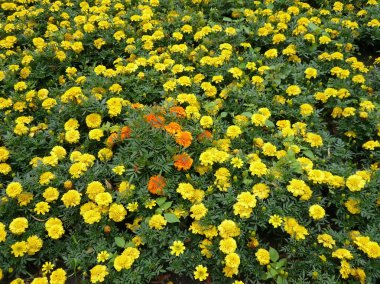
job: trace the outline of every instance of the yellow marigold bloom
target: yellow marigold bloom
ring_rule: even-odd
[[[317,69],[310,67],[309,67],[304,71],[305,77],[305,78],[309,79],[314,78],[316,78],[318,73]]]
[[[111,202],[112,204],[112,195],[108,192],[100,192],[102,193],[98,193],[95,198],[95,202],[100,206],[108,206]]]
[[[317,238],[318,243],[322,244],[325,247],[332,249],[335,245],[335,241],[332,237],[331,235],[327,234],[319,234]]]
[[[309,132],[308,134],[307,132],[305,139],[304,137],[304,141],[308,142],[313,147],[319,147],[323,145],[323,141],[321,136],[317,134]]]
[[[277,49],[271,49],[267,50],[264,54],[265,57],[271,59],[276,58],[278,55]]]
[[[239,137],[242,132],[239,126],[233,125],[228,127],[226,133],[228,137],[233,139]]]
[[[314,220],[318,220],[322,219],[325,215],[325,210],[319,205],[313,205],[309,207],[309,216],[313,218]]]
[[[282,225],[283,221],[283,220],[280,216],[275,214],[275,215],[270,216],[269,223],[270,224],[275,228],[276,228]]]
[[[359,208],[360,201],[359,201],[355,199],[349,198],[344,204],[348,211],[352,214],[356,214],[360,213],[360,206]]]
[[[207,271],[207,267],[206,267],[202,265],[197,265],[194,272],[194,279],[201,281],[202,281],[206,280],[209,275]]]
[[[14,198],[21,194],[23,189],[21,183],[17,182],[10,182],[6,188],[6,193],[9,197]]]
[[[234,252],[233,252],[226,255],[225,260],[226,266],[236,268],[240,265],[240,258],[238,254]]]
[[[160,230],[164,229],[167,223],[166,219],[161,215],[159,214],[155,214],[157,215],[154,215],[150,218],[149,223],[148,222],[150,228]]]
[[[236,237],[240,235],[240,230],[236,223],[234,221],[230,220],[224,220],[218,227],[219,235],[223,238]]]
[[[227,254],[235,252],[235,251],[237,247],[236,241],[233,238],[229,237],[228,238],[222,239],[219,243],[219,248],[223,253]]]
[[[366,142],[361,146],[365,149],[368,150],[372,150],[372,151],[376,149],[374,148],[380,147],[380,142],[376,140],[374,141],[375,140],[370,140]]]
[[[27,242],[28,249],[27,253],[29,254],[27,255],[33,255],[40,251],[43,245],[43,243],[42,239],[35,235],[31,235],[33,236],[28,237],[26,242]]]
[[[302,104],[300,107],[300,112],[302,116],[306,117],[311,115],[314,111],[314,109],[312,105],[308,104]]]
[[[51,273],[50,278],[50,284],[62,284],[66,283],[66,278],[67,280],[66,273],[62,268],[59,268],[57,269]]]
[[[67,209],[69,207],[74,207],[80,204],[81,198],[81,193],[75,190],[70,190],[63,194],[63,195],[61,198],[61,199]]]
[[[293,196],[297,197],[300,196],[301,198],[301,200],[307,200],[311,198],[312,192],[310,188],[303,180],[293,179],[292,179],[287,187],[287,190],[293,194]]]
[[[290,96],[296,96],[300,94],[301,94],[301,88],[296,85],[292,85],[290,86],[286,89],[286,93]]]
[[[263,183],[260,183],[256,184],[252,187],[252,191],[254,195],[260,199],[265,199],[269,197],[270,191],[269,187],[265,184]]]
[[[184,243],[181,241],[174,241],[172,245],[173,246],[170,246],[171,251],[171,255],[174,255],[179,256],[179,255],[184,253],[185,249]]]
[[[124,220],[126,215],[127,215],[127,211],[126,210],[122,204],[118,204],[114,203],[110,206],[109,213],[109,218],[116,222],[120,222]]]
[[[269,142],[262,144],[262,151],[265,156],[275,156],[277,151],[277,150],[276,146],[272,144]]]
[[[28,249],[27,243],[24,241],[19,241],[21,242],[17,242],[12,245],[11,244],[12,254],[16,257],[20,257],[24,256]]]
[[[45,215],[48,211],[49,213],[50,207],[50,206],[47,202],[41,201],[43,202],[38,202],[35,206],[34,210],[32,210],[38,214]]]
[[[105,250],[100,252],[97,255],[97,261],[100,262],[104,262],[108,260],[110,256],[110,254],[106,251]]]
[[[362,176],[355,174],[350,176],[346,179],[346,185],[349,189],[349,190],[353,192],[362,190],[365,186],[366,182],[363,178]]]
[[[28,221],[27,219],[23,217],[19,217],[12,220],[12,221],[9,225],[9,229],[12,233],[16,235],[20,235],[24,233],[29,226]]]
[[[353,259],[353,257],[350,251],[346,249],[340,248],[338,249],[333,252],[332,253],[332,257],[334,257],[342,260],[344,259],[348,260]]]
[[[202,218],[207,214],[208,210],[206,206],[202,203],[197,204],[193,205],[192,205],[190,209],[191,214],[190,216],[196,220],[200,220]]]
[[[253,161],[250,165],[249,169],[252,175],[260,177],[266,175],[268,172],[268,170],[266,166],[263,162],[259,161]]]
[[[102,120],[101,115],[96,113],[93,113],[86,116],[86,125],[90,128],[96,128],[100,127]]]
[[[255,254],[256,258],[260,265],[266,265],[270,263],[270,256],[269,251],[265,250],[267,249],[262,249],[260,248]]]
[[[58,239],[63,235],[65,231],[61,220],[57,218],[50,218],[50,219],[46,221],[45,226],[46,231],[48,231],[48,235],[53,239]]]
[[[90,278],[91,283],[95,283],[104,282],[105,278],[109,273],[107,269],[107,266],[103,265],[97,265],[91,269],[90,272],[91,275]]]

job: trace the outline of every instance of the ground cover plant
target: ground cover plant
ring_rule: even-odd
[[[376,283],[380,278],[380,165],[379,58],[376,51],[380,49],[380,9],[377,1],[321,1],[167,0],[60,0],[17,0],[1,2],[0,10],[0,283],[168,283],[177,277],[208,283]]]

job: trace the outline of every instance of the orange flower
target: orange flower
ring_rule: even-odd
[[[193,159],[186,153],[182,153],[184,154],[179,154],[174,156],[173,158],[174,162],[174,166],[180,171],[181,170],[185,170],[185,171],[191,168],[193,161]]]
[[[179,106],[174,106],[176,107],[171,107],[170,110],[170,112],[176,114],[177,117],[182,117],[182,118],[186,117],[186,113],[184,108]]]
[[[112,148],[118,139],[118,135],[117,133],[113,133],[107,138],[106,143],[107,147],[108,147]]]
[[[155,114],[151,113],[145,116],[144,116],[147,122],[153,126],[155,128],[161,128],[163,127],[165,122],[165,118],[161,116],[156,116]]]
[[[140,103],[135,103],[131,104],[131,107],[134,109],[139,109],[144,107],[144,105]]]
[[[155,175],[155,176],[150,177],[148,184],[148,191],[152,193],[152,194],[161,195],[163,194],[163,190],[166,185],[165,179],[163,176],[159,175]]]
[[[191,145],[192,140],[192,136],[190,132],[186,131],[182,132],[180,132],[176,134],[176,143],[186,148],[187,147]]]
[[[130,138],[132,131],[128,126],[124,126],[123,128],[122,126],[121,133],[121,140],[123,140],[127,138]]]
[[[212,138],[212,133],[210,131],[206,130],[205,131],[201,133],[198,135],[197,136],[197,140],[201,142],[203,142],[205,140],[211,140]]]
[[[181,127],[178,123],[172,122],[169,123],[169,124],[164,127],[166,131],[170,134],[174,134],[180,132],[181,132]]]

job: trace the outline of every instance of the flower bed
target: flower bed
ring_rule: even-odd
[[[311,4],[295,1],[179,0],[130,0],[56,1],[16,0],[2,3],[0,7],[0,80],[0,281],[7,283],[145,283],[185,278],[212,283],[376,283],[380,278],[380,192],[380,164],[379,59],[366,56],[363,46],[380,49],[380,8],[376,0],[348,2],[315,1]]]

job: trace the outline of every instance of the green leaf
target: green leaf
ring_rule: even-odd
[[[275,127],[274,123],[272,121],[268,120],[266,120],[265,123],[266,126],[270,128],[271,128]]]
[[[115,238],[115,242],[118,247],[123,248],[125,247],[125,242],[124,238],[120,237],[115,237],[114,240]]]
[[[312,151],[310,150],[304,150],[302,153],[307,157],[311,159],[315,159],[315,157]]]
[[[250,112],[244,112],[240,115],[246,116],[247,118],[251,118],[252,117],[252,113]]]
[[[232,19],[227,17],[223,17],[223,21],[230,22],[232,22]]]
[[[170,202],[165,202],[161,207],[160,205],[160,209],[165,210],[171,207],[172,203],[172,201],[168,201]]]
[[[223,118],[227,116],[229,114],[226,112],[222,112],[220,115],[221,118]]]
[[[285,265],[287,261],[286,260],[285,258],[284,258],[280,260],[276,263],[276,267],[281,268]]]
[[[279,255],[277,251],[274,248],[270,247],[269,252],[271,261],[274,262],[275,262],[279,259]]]
[[[164,216],[168,223],[175,223],[180,222],[180,221],[175,214],[171,213],[165,213]]]
[[[161,197],[156,199],[156,204],[157,202],[158,206],[160,206],[165,203],[166,199],[166,197]]]
[[[278,276],[276,280],[276,283],[279,284],[286,284],[287,283],[286,278],[285,280],[282,276]]]
[[[135,247],[135,244],[132,242],[128,242],[125,246],[125,248],[130,247]]]
[[[275,277],[279,274],[278,273],[275,269],[271,268],[269,270],[269,274],[272,275],[270,276],[274,278]]]
[[[313,32],[319,30],[320,28],[315,24],[311,22],[308,24],[308,26]]]

